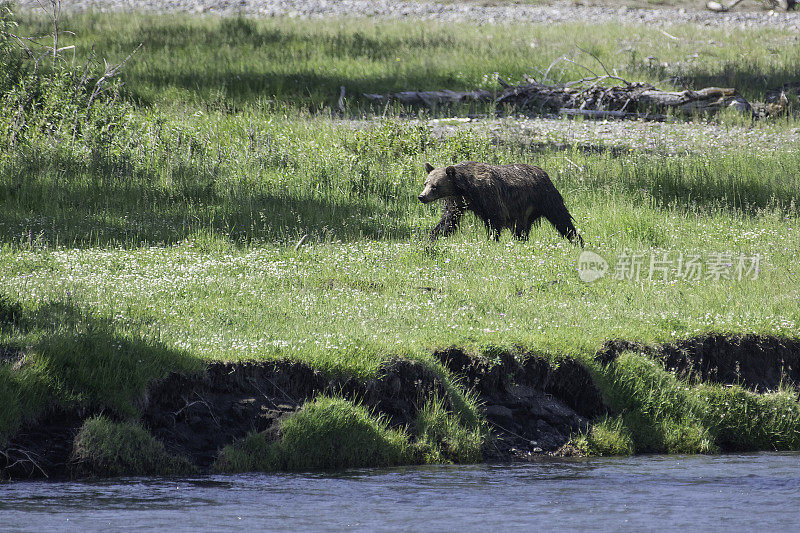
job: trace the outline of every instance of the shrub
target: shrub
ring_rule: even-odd
[[[14,15],[8,4],[0,6],[0,106],[0,150],[7,150],[34,141],[44,139],[54,144],[65,143],[78,143],[89,147],[108,144],[122,131],[130,118],[132,106],[119,98],[121,85],[116,77],[124,62],[118,65],[107,65],[102,70],[92,56],[82,65],[68,63],[56,53],[52,62],[44,62],[39,49],[31,50],[12,32],[16,27]],[[54,25],[56,36],[58,31]]]

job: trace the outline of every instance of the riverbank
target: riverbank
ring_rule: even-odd
[[[51,478],[330,469],[442,462],[528,462],[556,456],[627,454],[639,452],[717,452],[794,449],[800,444],[800,411],[797,406],[800,359],[800,341],[774,338],[709,336],[659,347],[636,346],[625,342],[609,343],[588,366],[567,358],[555,363],[529,352],[497,353],[492,359],[453,348],[432,354],[442,367],[400,358],[383,364],[377,377],[367,381],[326,375],[299,362],[213,363],[199,373],[173,373],[151,384],[140,401],[141,415],[136,422],[116,421],[92,409],[73,410],[54,407],[37,421],[24,425],[5,446],[0,462],[3,479]],[[318,418],[305,421],[302,438],[286,451],[282,447],[298,430],[298,422],[316,411]],[[475,409],[461,397],[456,386],[470,392]]]
[[[688,84],[739,84],[752,96],[795,81],[800,56],[790,31],[673,27],[674,46],[663,48],[664,34],[654,28],[619,25],[458,26],[457,31],[411,22],[172,17],[84,13],[65,16],[63,46],[75,46],[75,59],[33,69],[25,51],[6,39],[8,65],[0,110],[0,460],[10,477],[306,469],[372,465],[525,460],[551,454],[711,453],[734,450],[792,450],[800,447],[796,362],[800,312],[796,303],[800,250],[796,200],[799,195],[796,95],[780,117],[759,120],[728,113],[659,125],[505,117],[465,122],[459,110],[371,109],[359,93],[487,84],[541,70],[577,46],[623,75],[657,84],[667,70]],[[418,202],[426,162],[442,167],[462,160],[533,164],[546,170],[562,195],[588,248],[583,250],[563,239],[547,222],[532,229],[529,241],[488,241],[480,221],[468,214],[457,234],[432,243],[428,233],[441,217],[440,207]],[[125,66],[124,84],[93,89],[105,66],[96,57],[122,61],[141,42],[145,43]],[[23,35],[47,34],[48,20],[28,16],[18,23],[4,13],[4,25]],[[561,60],[559,81],[583,77],[583,67]],[[349,89],[341,111],[336,100],[342,83]],[[666,64],[647,59],[656,49]]]

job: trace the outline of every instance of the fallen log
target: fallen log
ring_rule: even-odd
[[[639,103],[646,106],[670,108],[686,114],[717,112],[723,109],[730,108],[743,112],[751,111],[751,105],[735,89],[710,87],[697,91],[666,92],[653,89],[641,92]]]
[[[364,94],[365,98],[376,103],[397,102],[406,105],[419,105],[433,108],[450,105],[476,102],[493,103],[498,107],[509,106],[516,110],[568,114],[582,114],[589,116],[628,118],[639,118],[643,113],[654,120],[664,119],[669,112],[687,115],[702,113],[713,113],[729,108],[744,112],[752,112],[752,106],[735,89],[711,87],[695,91],[662,91],[648,84],[640,83],[630,83],[609,87],[595,83],[606,76],[602,76],[590,86],[578,85],[547,85],[533,81],[523,85],[509,86],[497,94],[486,90],[462,91],[409,91],[384,94]],[[596,113],[582,113],[589,110]]]
[[[441,105],[448,105],[466,102],[490,102],[494,99],[495,95],[489,91],[483,90],[466,91],[465,92],[446,90],[440,91],[407,91],[384,94],[370,94],[364,93],[364,97],[371,101],[378,103],[396,102],[408,105],[424,105],[430,107],[435,107]]]

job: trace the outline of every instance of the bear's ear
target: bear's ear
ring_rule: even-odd
[[[450,178],[454,178],[456,174],[456,171],[454,167],[452,166],[448,166],[445,171],[447,176]]]
[[[426,162],[424,166],[426,173],[428,173],[429,174],[434,168],[431,164]]]

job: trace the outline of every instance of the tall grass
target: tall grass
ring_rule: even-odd
[[[634,27],[616,24],[480,25],[465,23],[350,19],[315,21],[311,20],[198,17],[164,17],[133,13],[125,14],[76,14],[63,18],[62,26],[75,32],[74,40],[65,34],[63,43],[79,45],[78,63],[94,43],[98,56],[120,61],[141,42],[145,46],[126,68],[126,82],[136,101],[147,104],[184,102],[220,109],[235,109],[247,104],[270,99],[315,107],[335,107],[341,86],[345,85],[349,103],[358,107],[365,103],[362,94],[406,90],[499,88],[494,74],[518,83],[526,74],[545,81],[566,82],[592,75],[586,69],[601,73],[604,69],[584,49],[629,81],[643,81],[669,88],[736,87],[748,98],[763,99],[765,91],[795,80],[794,74],[800,67],[800,53],[790,30],[707,28],[689,25],[670,28],[677,40],[669,39],[655,27]],[[24,34],[41,35],[50,32],[46,18],[27,16],[22,21]],[[580,65],[562,61],[549,68],[560,57],[574,58]]]
[[[790,388],[759,394],[744,389],[738,385],[729,387],[715,384],[691,383],[679,379],[646,356],[635,352],[626,352],[605,368],[595,370],[595,376],[612,413],[617,418],[601,421],[589,434],[576,440],[577,446],[585,451],[601,454],[639,452],[710,453],[718,451],[757,450],[791,450],[800,447],[800,409],[797,390]]]
[[[316,241],[375,239],[404,239],[423,234],[435,219],[437,206],[421,206],[416,199],[423,181],[423,162],[444,165],[464,160],[481,160],[494,163],[523,162],[540,165],[551,173],[590,240],[597,242],[620,226],[656,247],[670,241],[668,225],[691,225],[698,215],[751,221],[758,212],[795,216],[800,160],[792,151],[766,155],[744,152],[716,156],[698,155],[675,158],[632,152],[626,155],[586,154],[578,150],[533,152],[513,145],[495,145],[489,132],[467,130],[443,139],[436,138],[429,124],[388,119],[353,130],[328,120],[265,108],[232,116],[218,113],[195,117],[136,116],[110,146],[79,151],[38,144],[13,151],[0,158],[0,177],[5,185],[1,218],[7,243],[70,246],[172,244],[197,235],[214,235],[237,244],[287,242],[309,232]]]

